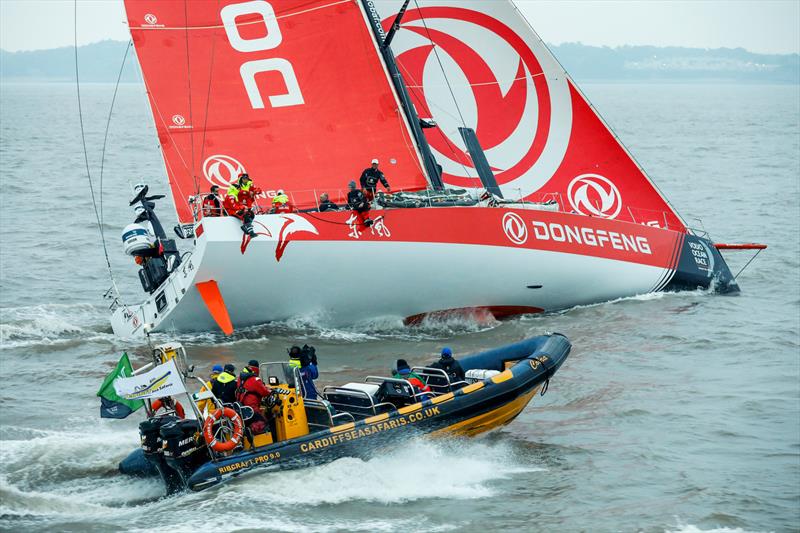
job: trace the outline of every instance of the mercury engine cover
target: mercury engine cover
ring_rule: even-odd
[[[210,460],[210,456],[202,436],[200,423],[196,420],[178,420],[162,426],[160,430],[160,436],[164,443],[163,453],[167,464],[181,476],[184,486],[193,472],[201,465]]]
[[[155,466],[164,482],[167,488],[167,493],[170,494],[179,491],[184,487],[180,475],[167,464],[163,452],[163,441],[160,435],[160,431],[163,426],[180,419],[175,416],[158,417],[150,418],[140,423],[139,428],[141,439],[141,445],[145,458]]]

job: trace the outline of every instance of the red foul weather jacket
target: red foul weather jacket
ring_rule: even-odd
[[[243,405],[251,407],[257,412],[259,412],[261,399],[271,394],[271,389],[264,384],[258,376],[251,375],[245,378],[242,385],[243,376],[240,376],[236,387],[245,391],[237,393],[237,401]]]

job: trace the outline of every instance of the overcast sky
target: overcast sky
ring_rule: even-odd
[[[516,0],[517,4],[543,39],[548,43],[579,42],[592,45],[620,46],[625,44],[665,46],[669,45],[706,48],[741,47],[754,52],[771,53],[800,53],[800,0]],[[0,0],[0,48],[11,51],[40,49],[71,45],[73,41],[73,0]],[[78,0],[78,25],[79,45],[106,39],[128,40],[128,36],[122,0]]]

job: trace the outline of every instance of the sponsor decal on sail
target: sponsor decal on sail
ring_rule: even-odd
[[[225,187],[246,167],[256,186],[266,191],[290,190],[296,209],[315,208],[319,193],[327,190],[333,202],[344,203],[346,177],[358,175],[373,157],[395,161],[389,179],[396,190],[420,190],[428,186],[416,148],[378,50],[359,2],[339,0],[202,1],[192,2],[125,0],[130,28],[156,124],[179,220],[185,224],[194,221],[187,197],[196,192],[195,176],[204,175],[209,183]],[[184,118],[182,125],[172,120],[178,114]],[[180,135],[203,128],[202,134]],[[165,27],[155,32],[153,21]],[[187,106],[187,97],[192,104],[192,114]]]
[[[612,219],[616,218],[623,206],[621,194],[612,181],[599,174],[582,174],[571,181],[567,190],[567,196],[570,204],[575,211],[583,215],[596,216]]]
[[[186,120],[184,116],[180,114],[174,114],[171,119],[172,124],[167,127],[170,129],[191,129],[193,125],[186,124]]]
[[[549,55],[535,52],[531,45],[507,21],[465,3],[463,7],[431,5],[408,11],[403,20],[404,35],[393,45],[420,115],[434,117],[441,127],[427,132],[427,139],[444,169],[443,180],[449,184],[461,187],[479,187],[476,170],[456,128],[465,124],[475,130],[501,188],[519,196],[527,196],[541,187],[558,167],[567,149],[572,120],[569,90],[565,77],[551,78],[543,74],[555,66]],[[383,24],[390,23],[393,17],[386,17]],[[456,94],[450,95],[451,86]]]
[[[162,24],[158,24],[158,20],[155,14],[150,13],[146,13],[143,18],[144,20],[143,27],[156,28],[162,28],[165,26]]]
[[[221,154],[216,154],[208,157],[203,164],[203,173],[206,179],[213,185],[217,185],[223,188],[227,188],[231,183],[237,179],[239,175],[246,172],[244,166],[236,159],[230,156]]]

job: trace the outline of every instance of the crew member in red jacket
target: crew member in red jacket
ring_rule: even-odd
[[[210,193],[203,198],[202,205],[202,213],[204,217],[218,216],[222,216],[222,205],[218,195],[219,185],[212,185],[210,189]]]
[[[254,434],[264,433],[267,429],[267,420],[262,412],[261,404],[263,400],[272,394],[272,390],[263,383],[259,376],[259,362],[252,359],[242,371],[237,381],[237,387],[236,400],[241,404],[252,408],[254,412],[253,418],[248,421],[248,426]]]
[[[255,215],[251,207],[254,203],[255,196],[261,193],[261,190],[252,186],[252,181],[248,175],[243,173],[239,176],[238,180],[230,185],[223,202],[223,206],[228,215],[238,217],[243,223],[241,227],[243,232],[251,237],[256,237],[252,224]]]

